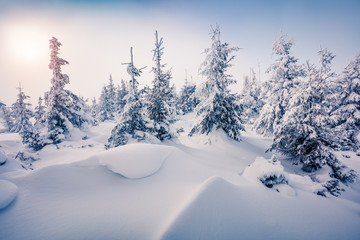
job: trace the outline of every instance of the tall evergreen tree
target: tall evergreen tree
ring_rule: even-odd
[[[51,57],[49,67],[53,72],[53,76],[51,80],[52,85],[50,91],[45,94],[45,103],[47,107],[45,117],[46,125],[48,130],[47,137],[55,144],[62,142],[65,138],[65,135],[74,127],[81,127],[83,123],[89,121],[83,116],[84,112],[81,108],[82,108],[78,97],[70,91],[64,89],[65,85],[70,83],[68,75],[61,73],[61,67],[69,63],[58,56],[60,46],[62,45],[54,36],[50,41]]]
[[[130,77],[128,88],[128,93],[126,96],[126,103],[122,112],[120,116],[119,122],[112,131],[107,143],[106,148],[116,147],[120,145],[125,145],[132,138],[138,141],[145,141],[150,137],[149,133],[151,130],[150,122],[147,118],[145,114],[146,109],[144,108],[144,104],[142,100],[139,96],[138,89],[138,83],[135,77],[139,77],[141,73],[143,68],[137,69],[134,65],[133,58],[132,47],[130,51],[131,55],[131,59],[130,63],[126,63],[127,67],[127,71],[131,78]]]
[[[345,150],[349,150],[350,149],[355,150],[359,149],[359,141],[357,137],[360,129],[360,54],[358,54],[345,68],[342,74],[337,79],[337,83],[335,92],[336,96],[336,104],[332,110],[331,114],[331,118],[333,129],[337,134],[339,138],[335,147]]]
[[[274,141],[270,149],[289,155],[299,160],[303,165],[303,170],[307,172],[313,172],[327,165],[332,169],[331,176],[345,182],[352,182],[355,178],[355,172],[341,164],[331,150],[330,146],[330,142],[334,137],[333,133],[329,128],[329,107],[326,102],[328,91],[329,77],[333,75],[330,71],[329,65],[333,57],[327,50],[322,50],[318,53],[320,54],[322,67],[318,70],[312,65],[307,62],[306,77],[301,87],[298,87],[294,97],[290,100],[289,109],[285,114],[282,121],[275,130],[274,135]]]
[[[210,48],[205,49],[206,57],[200,68],[200,72],[206,79],[202,92],[204,93],[204,98],[197,108],[197,122],[190,132],[189,135],[191,136],[195,134],[208,134],[214,130],[221,129],[231,138],[238,141],[240,140],[240,131],[244,131],[242,115],[242,106],[237,104],[236,104],[238,96],[229,92],[228,86],[236,82],[226,71],[232,66],[230,63],[235,56],[231,54],[239,49],[236,47],[230,47],[228,43],[221,43],[220,38],[220,30],[218,25],[214,28],[212,28],[210,32],[212,43]]]
[[[299,82],[299,78],[304,76],[302,66],[298,65],[295,57],[291,56],[290,51],[293,44],[292,40],[286,41],[286,34],[281,34],[280,38],[273,43],[273,53],[278,56],[278,58],[275,63],[270,66],[267,70],[268,73],[273,73],[269,81],[269,99],[262,109],[259,116],[254,124],[254,129],[260,134],[268,136],[272,135],[277,125],[281,123],[281,120],[288,108],[288,104],[292,95],[294,90]]]
[[[173,97],[174,95],[173,90],[170,86],[170,79],[172,78],[170,70],[164,70],[165,64],[162,63],[163,48],[163,40],[161,37],[159,40],[157,31],[155,31],[155,37],[156,37],[153,59],[155,66],[151,69],[155,76],[153,82],[153,86],[149,95],[149,103],[148,110],[150,119],[154,121],[154,129],[156,133],[156,137],[161,140],[170,139],[171,137],[169,126],[170,122],[172,118],[171,114],[175,114],[175,102]]]

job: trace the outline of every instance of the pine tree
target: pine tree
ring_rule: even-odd
[[[50,40],[51,58],[49,67],[53,72],[53,76],[51,80],[52,85],[50,91],[45,94],[45,103],[47,107],[45,118],[47,129],[47,138],[51,140],[55,144],[62,142],[67,134],[71,131],[73,127],[81,127],[84,123],[88,122],[87,116],[83,116],[84,112],[81,105],[82,104],[78,97],[70,91],[64,89],[65,85],[70,83],[68,75],[61,73],[61,67],[69,63],[58,56],[60,47],[62,44],[54,37]]]
[[[29,107],[32,106],[30,105],[32,104],[24,102],[30,97],[23,92],[21,86],[18,87],[19,91],[18,96],[16,102],[12,105],[11,110],[10,116],[11,116],[13,124],[11,131],[16,133],[27,132],[31,130],[33,126],[30,120],[33,116],[34,115],[32,111]]]
[[[338,78],[335,94],[337,102],[331,113],[331,118],[333,130],[337,133],[338,141],[334,143],[334,147],[344,150],[355,150],[359,149],[359,141],[357,138],[360,128],[360,53],[346,66],[342,74]]]
[[[279,56],[275,63],[270,66],[267,70],[268,73],[273,73],[269,81],[269,99],[262,109],[259,116],[254,124],[254,129],[260,134],[267,136],[272,135],[277,125],[281,123],[281,120],[288,108],[288,104],[293,93],[299,83],[299,78],[305,76],[301,65],[297,65],[297,59],[289,54],[293,44],[293,40],[286,41],[286,35],[281,34],[280,38],[273,43],[273,50],[274,54]]]
[[[10,132],[12,128],[12,124],[13,126],[11,119],[10,112],[9,110],[4,103],[0,102],[0,110],[5,122],[7,129],[8,132]]]
[[[128,93],[127,90],[126,85],[124,80],[121,80],[121,85],[117,87],[116,94],[116,102],[115,100],[116,109],[117,113],[121,113],[122,112],[124,107],[126,103],[125,98]]]
[[[250,72],[251,74],[249,78],[249,76],[245,76],[243,86],[240,102],[243,105],[244,109],[244,114],[248,123],[253,123],[254,119],[256,119],[258,116],[264,104],[263,100],[260,98],[261,90],[259,83],[256,78],[254,70],[251,67]]]
[[[197,105],[198,105],[199,101],[195,93],[196,91],[196,85],[191,82],[188,81],[187,77],[186,75],[185,82],[185,83],[180,92],[179,98],[178,101],[178,108],[181,114],[185,114],[184,115],[190,112],[193,112]]]
[[[218,25],[214,28],[212,28],[210,33],[212,42],[211,48],[205,49],[206,57],[200,68],[200,73],[207,78],[202,91],[204,94],[204,98],[197,108],[197,122],[190,132],[189,136],[196,134],[208,134],[214,130],[221,129],[231,138],[238,141],[240,140],[240,131],[244,131],[242,115],[242,106],[237,104],[238,96],[229,92],[228,86],[236,82],[226,72],[231,65],[230,62],[236,57],[231,54],[239,49],[236,47],[230,47],[228,43],[221,43],[220,38],[220,30]]]
[[[145,115],[145,110],[143,102],[139,96],[138,89],[138,83],[135,77],[139,77],[142,72],[143,68],[137,69],[134,65],[133,60],[132,47],[130,51],[131,55],[131,59],[130,63],[126,63],[127,67],[127,72],[131,77],[129,81],[128,89],[128,93],[126,96],[126,103],[120,117],[119,123],[115,127],[112,131],[109,139],[106,148],[116,147],[120,145],[126,145],[131,138],[135,139],[138,141],[145,141],[148,139],[151,129],[149,126],[150,122]]]
[[[22,139],[22,143],[32,149],[36,151],[42,149],[45,145],[44,139],[40,135],[40,131],[33,126],[30,119],[35,115],[30,108],[31,104],[25,102],[26,99],[29,98],[22,90],[21,86],[19,86],[19,92],[17,100],[12,106],[11,116],[13,119],[13,123],[14,123],[12,131],[14,132],[18,132]]]
[[[162,38],[158,39],[158,34],[156,30],[155,33],[156,38],[153,58],[155,65],[152,70],[155,76],[153,82],[153,86],[149,95],[149,105],[148,107],[149,117],[154,123],[154,129],[156,133],[156,137],[161,140],[170,139],[171,137],[169,126],[170,121],[174,118],[170,115],[175,114],[175,102],[173,97],[174,95],[173,90],[170,86],[170,79],[172,78],[170,70],[165,71],[164,68],[167,64],[162,64],[162,59],[163,51],[164,47],[162,46],[163,42]]]
[[[312,172],[321,168],[325,165],[329,165],[332,170],[331,176],[345,182],[352,182],[355,178],[355,172],[349,169],[339,162],[335,155],[331,152],[330,142],[334,137],[333,133],[329,128],[329,107],[327,104],[327,99],[329,79],[333,74],[330,70],[329,65],[333,57],[327,50],[322,50],[318,53],[320,54],[322,67],[318,70],[312,65],[307,62],[306,77],[301,87],[298,87],[293,98],[290,100],[289,109],[285,114],[282,121],[275,130],[274,135],[274,141],[270,149],[297,158],[303,165],[303,170],[307,172]]]
[[[44,98],[40,97],[38,99],[38,104],[35,108],[34,114],[35,120],[35,126],[40,127],[44,124],[46,108],[43,104],[43,99]]]
[[[113,83],[112,76],[110,75],[109,81],[108,85],[103,87],[103,89],[101,93],[99,104],[99,117],[100,121],[113,120],[114,118],[115,108],[116,102],[115,104],[116,98],[116,90]]]

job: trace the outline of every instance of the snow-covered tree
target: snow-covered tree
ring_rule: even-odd
[[[19,91],[16,102],[12,105],[11,110],[10,117],[11,115],[13,125],[12,126],[11,132],[19,133],[24,132],[28,132],[33,127],[31,122],[30,120],[33,116],[34,115],[33,111],[29,108],[31,104],[26,102],[26,99],[30,98],[23,92],[21,86],[18,87]]]
[[[360,147],[359,145],[359,141],[357,137],[359,133],[360,127],[360,54],[358,54],[345,68],[343,72],[337,79],[337,86],[335,93],[337,102],[331,113],[331,117],[333,129],[338,135],[339,139],[335,147],[341,148],[344,150],[350,150],[348,149],[356,150]]]
[[[252,123],[253,123],[253,120],[257,118],[264,104],[263,100],[260,97],[261,90],[260,83],[257,81],[254,70],[251,67],[250,71],[251,75],[249,76],[245,76],[244,79],[243,87],[240,102],[243,105],[246,118],[247,122]]]
[[[199,101],[195,93],[196,91],[196,86],[193,82],[189,82],[186,75],[185,82],[185,83],[180,92],[178,100],[178,109],[181,114],[186,114],[194,111],[199,102]]]
[[[120,113],[122,112],[124,107],[126,103],[125,98],[128,93],[127,90],[126,85],[124,80],[121,80],[121,85],[117,87],[116,94],[115,107],[117,112]]]
[[[103,87],[100,97],[99,104],[99,120],[103,122],[103,121],[108,120],[113,120],[115,111],[116,111],[116,100],[117,98],[116,93],[116,89],[113,83],[112,77],[110,74],[109,83],[109,84]]]
[[[155,31],[155,37],[156,37],[153,59],[155,66],[151,69],[155,76],[153,81],[153,85],[151,91],[149,95],[149,102],[148,111],[149,117],[154,123],[154,129],[156,133],[156,137],[161,140],[170,139],[171,137],[169,126],[170,122],[173,118],[171,115],[176,113],[175,105],[174,92],[173,94],[174,89],[170,85],[170,79],[172,78],[170,70],[164,70],[166,64],[162,64],[163,46],[163,40],[161,37],[159,40],[157,31]]]
[[[74,127],[81,127],[83,123],[89,121],[83,115],[84,111],[81,109],[81,105],[78,97],[70,91],[64,89],[65,85],[70,83],[68,75],[61,73],[61,67],[69,63],[58,56],[60,46],[62,45],[54,36],[50,41],[51,57],[49,67],[53,72],[53,76],[51,80],[52,85],[50,91],[45,94],[45,103],[47,107],[45,115],[46,126],[48,130],[47,137],[55,144],[62,142],[65,138],[65,135]]]
[[[306,77],[304,81],[294,94],[289,103],[289,108],[283,117],[281,123],[277,125],[274,134],[274,141],[270,149],[283,153],[299,160],[303,165],[303,170],[307,172],[313,172],[327,164],[332,170],[331,176],[332,176],[344,182],[349,182],[353,181],[355,177],[355,173],[340,163],[331,150],[330,146],[330,142],[334,137],[333,133],[329,128],[329,108],[326,102],[328,90],[329,77],[333,75],[329,71],[325,71],[324,65],[318,70],[312,65],[307,62]],[[324,58],[324,54],[329,53],[326,51],[320,51],[321,63],[330,59]]]
[[[267,72],[272,74],[269,80],[269,90],[267,102],[262,109],[259,116],[254,124],[254,129],[260,134],[268,136],[272,135],[277,125],[281,123],[281,120],[288,108],[288,104],[292,95],[294,90],[299,83],[299,78],[304,76],[303,67],[297,64],[297,59],[290,54],[291,47],[294,45],[292,40],[286,41],[286,34],[281,34],[280,38],[273,43],[273,53],[279,57],[267,70]]]
[[[38,125],[43,125],[45,117],[46,108],[43,104],[43,99],[44,98],[40,97],[38,99],[38,104],[35,108],[34,114],[35,120],[35,125],[40,126]]]
[[[197,122],[190,132],[189,136],[196,134],[208,134],[214,130],[221,129],[231,138],[238,141],[240,140],[240,131],[244,131],[242,115],[242,106],[237,103],[237,95],[230,93],[228,86],[236,82],[226,71],[232,66],[230,63],[235,57],[232,53],[239,49],[236,47],[230,47],[228,43],[221,43],[220,38],[220,30],[218,25],[214,28],[212,28],[210,32],[212,43],[210,48],[205,49],[206,57],[200,68],[200,72],[206,79],[201,92],[203,93],[203,99],[197,108]]]
[[[7,125],[6,126],[7,129],[5,130],[10,132],[12,128],[12,123],[9,109],[8,109],[4,103],[0,102],[0,114],[2,115],[5,122],[3,122]]]
[[[139,77],[141,73],[143,68],[137,69],[134,65],[133,60],[132,47],[131,50],[131,59],[130,63],[126,63],[127,67],[127,71],[131,78],[130,78],[128,86],[128,93],[126,96],[126,103],[122,112],[119,119],[119,122],[112,131],[107,143],[106,148],[116,147],[120,145],[124,145],[128,142],[130,138],[136,139],[138,141],[146,141],[150,136],[151,129],[150,122],[145,114],[146,110],[144,107],[144,104],[142,100],[139,96],[138,89],[138,83],[135,77]]]

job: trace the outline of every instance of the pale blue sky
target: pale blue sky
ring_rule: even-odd
[[[338,73],[360,49],[360,1],[307,1],[272,1],[258,0],[252,1],[230,0],[216,1],[212,0],[195,1],[187,0],[183,1],[159,0],[88,1],[82,0],[78,1],[42,0],[33,1],[19,0],[0,0],[0,78],[1,84],[0,99],[8,104],[15,100],[17,83],[21,81],[25,91],[34,100],[50,87],[51,72],[48,68],[49,55],[48,40],[52,36],[57,37],[63,44],[60,55],[71,63],[62,70],[70,76],[69,89],[86,97],[98,96],[103,85],[111,72],[116,83],[128,78],[124,67],[120,63],[128,61],[129,47],[134,46],[135,62],[139,67],[147,66],[149,71],[152,64],[151,57],[155,28],[164,39],[165,50],[164,59],[173,70],[173,81],[179,90],[184,80],[186,69],[196,82],[201,82],[201,77],[197,75],[198,66],[205,57],[200,54],[210,43],[208,35],[210,25],[219,24],[222,31],[222,39],[243,49],[239,51],[232,70],[233,76],[241,82],[244,75],[248,73],[251,66],[258,74],[258,62],[260,65],[261,79],[265,80],[268,76],[263,72],[274,59],[271,49],[273,41],[278,37],[281,30],[294,40],[293,54],[302,62],[308,60],[317,61],[316,53],[322,45],[335,53],[334,68]],[[139,81],[144,84],[151,84],[152,74],[146,71]],[[26,48],[32,49],[23,56]]]

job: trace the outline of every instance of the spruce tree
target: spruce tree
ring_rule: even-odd
[[[12,123],[9,109],[8,109],[4,103],[0,102],[0,110],[3,117],[6,125],[6,130],[4,130],[10,132],[12,128]]]
[[[163,40],[161,37],[159,40],[157,31],[155,31],[155,47],[153,51],[153,59],[155,66],[151,69],[155,76],[153,81],[153,85],[151,91],[149,95],[149,105],[148,107],[149,117],[154,123],[154,130],[156,133],[156,137],[162,141],[162,140],[171,138],[170,130],[169,128],[170,122],[174,118],[170,115],[175,114],[175,102],[173,97],[174,95],[173,90],[170,86],[170,79],[172,78],[170,70],[164,70],[166,64],[162,64],[163,46]]]
[[[359,141],[357,137],[360,129],[360,53],[347,65],[341,75],[337,79],[336,89],[335,92],[336,104],[332,110],[331,115],[331,119],[333,130],[337,133],[338,141],[333,143],[334,147],[344,150],[355,150],[359,149]]]
[[[260,95],[261,93],[261,88],[259,83],[256,78],[254,70],[251,67],[250,72],[250,76],[245,76],[243,86],[240,102],[243,105],[246,118],[247,122],[252,124],[255,118],[256,119],[257,118],[264,104],[263,100],[262,100]]]
[[[45,116],[46,108],[43,104],[43,99],[44,98],[40,97],[38,99],[38,104],[35,108],[34,114],[35,120],[35,125],[37,128],[41,128],[43,125],[45,120]]]
[[[342,164],[333,153],[330,147],[330,143],[334,137],[333,133],[329,127],[329,108],[327,101],[329,78],[334,75],[330,70],[329,65],[333,57],[327,50],[321,50],[319,53],[321,60],[321,67],[319,71],[312,65],[307,62],[306,77],[304,81],[295,93],[289,104],[289,109],[285,114],[282,121],[275,130],[274,135],[274,141],[270,149],[277,151],[297,159],[302,163],[302,169],[307,172],[313,172],[327,165],[332,169],[331,176],[340,180],[345,183],[354,181],[355,177],[355,172]],[[329,191],[332,191],[329,186]]]
[[[232,66],[230,63],[235,56],[231,54],[239,49],[236,47],[230,47],[228,43],[221,43],[220,38],[220,30],[218,25],[214,28],[212,28],[210,32],[212,43],[210,48],[205,49],[206,57],[200,68],[201,74],[207,79],[203,87],[202,92],[204,93],[202,101],[197,108],[197,122],[190,132],[189,136],[196,134],[208,134],[214,130],[221,129],[231,138],[238,141],[240,140],[240,131],[244,131],[242,115],[242,105],[237,104],[238,96],[229,92],[228,86],[236,82],[226,71]]]
[[[62,142],[67,134],[71,131],[73,127],[80,127],[89,120],[84,114],[81,101],[75,94],[68,90],[64,89],[65,85],[70,83],[68,75],[61,73],[61,67],[69,63],[58,56],[60,46],[62,45],[54,36],[50,41],[51,57],[49,67],[53,71],[53,76],[51,80],[51,90],[45,94],[45,103],[47,107],[45,115],[45,120],[47,128],[47,138],[51,140],[52,143],[56,144]]]
[[[149,136],[149,132],[151,132],[151,126],[150,122],[145,115],[145,111],[144,104],[142,100],[139,96],[138,87],[138,83],[135,77],[139,77],[141,73],[143,68],[137,69],[134,65],[133,58],[132,47],[130,51],[131,55],[131,59],[130,63],[126,63],[127,67],[127,71],[131,78],[130,78],[128,86],[128,93],[126,96],[126,103],[122,112],[119,119],[119,122],[112,131],[107,143],[106,148],[116,147],[120,145],[125,145],[132,138],[138,141],[146,141]]]
[[[273,53],[278,56],[278,58],[275,63],[270,66],[267,70],[267,72],[272,74],[268,84],[269,92],[269,97],[266,103],[262,109],[259,116],[254,124],[254,129],[260,134],[267,136],[271,136],[278,124],[280,124],[285,113],[288,109],[288,104],[293,93],[299,83],[299,78],[304,76],[303,67],[297,64],[297,59],[290,54],[291,48],[294,44],[292,40],[286,41],[286,34],[281,34],[280,38],[273,43]]]
[[[12,105],[11,110],[10,117],[11,115],[13,125],[11,131],[12,132],[19,133],[32,131],[31,130],[33,126],[30,120],[33,116],[34,114],[30,108],[31,104],[26,102],[26,101],[29,97],[23,92],[21,86],[19,86],[18,91],[19,89],[19,93],[18,93],[16,102]]]
[[[113,83],[112,77],[110,74],[109,83],[109,84],[103,87],[100,97],[99,106],[99,119],[100,121],[113,120],[116,107],[116,90]]]
[[[116,107],[116,111],[117,113],[121,113],[122,112],[124,107],[126,103],[125,98],[128,93],[127,90],[126,85],[124,80],[122,78],[121,83],[121,85],[117,87],[116,94],[116,99],[115,103]]]
[[[191,82],[188,81],[187,76],[186,76],[184,85],[181,90],[179,95],[178,104],[178,108],[180,113],[185,115],[186,114],[194,111],[199,102],[198,98],[195,94],[196,90],[196,85]]]

